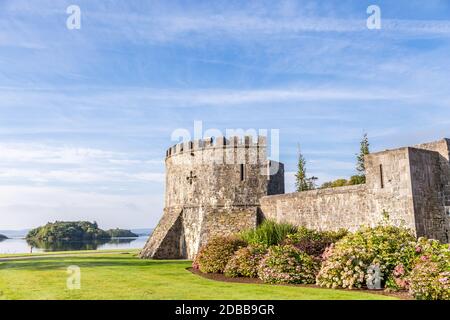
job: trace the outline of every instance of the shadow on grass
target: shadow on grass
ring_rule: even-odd
[[[153,268],[158,268],[162,266],[184,266],[190,262],[183,260],[149,260],[141,259],[137,257],[129,256],[117,257],[96,256],[94,257],[47,257],[32,259],[8,261],[0,262],[0,270],[4,269],[25,270],[48,270],[65,268],[69,265],[76,265],[81,268],[86,267],[118,267]]]

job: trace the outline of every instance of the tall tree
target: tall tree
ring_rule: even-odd
[[[300,145],[298,145],[298,159],[297,172],[295,176],[296,178],[296,188],[297,192],[300,192],[310,190],[310,182],[308,178],[306,176],[306,161],[300,150]]]
[[[364,133],[363,137],[360,143],[360,151],[358,155],[357,156],[357,164],[356,169],[358,173],[360,176],[365,178],[365,163],[364,159],[366,154],[367,156],[370,152],[369,147],[370,146],[367,133]]]

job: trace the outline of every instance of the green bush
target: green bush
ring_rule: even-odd
[[[399,265],[403,265],[407,269],[411,268],[415,255],[415,238],[408,229],[384,225],[373,228],[363,228],[353,234],[349,234],[333,245],[326,250],[323,255],[324,262],[317,277],[317,285],[333,288],[341,287],[344,288],[360,288],[365,286],[366,282],[371,280],[372,274],[372,269],[379,268],[381,275],[381,285],[385,285],[389,287],[393,286],[394,280],[394,269]]]
[[[193,264],[193,268],[198,269],[202,272],[207,273],[223,273],[226,266],[229,261],[235,252],[239,249],[247,245],[244,241],[236,237],[224,237],[221,236],[210,239],[209,241],[205,246],[201,248],[199,252],[195,258]]]
[[[323,183],[321,186],[322,189],[331,188],[341,187],[346,186],[348,185],[349,181],[345,179],[336,179],[338,180]]]
[[[258,268],[258,277],[266,283],[291,283],[310,284],[315,282],[315,275],[318,269],[318,262],[312,257],[290,245],[279,245],[270,247],[267,253],[261,261]]]
[[[304,227],[300,227],[296,233],[288,235],[286,241],[285,239],[285,244],[290,244],[294,246],[298,249],[308,254],[316,257],[320,257],[323,253],[325,249],[329,246],[342,238],[348,234],[348,231],[344,229],[335,232],[331,231],[317,231],[308,229]]]
[[[357,185],[366,183],[366,179],[365,175],[353,175],[348,182],[348,185]]]
[[[227,277],[245,277],[256,278],[258,273],[258,266],[263,257],[267,250],[264,246],[256,245],[257,246],[251,245],[250,246],[237,250],[229,261],[225,268],[224,273]]]
[[[366,179],[365,175],[353,175],[349,180],[345,179],[338,179],[336,180],[323,183],[321,186],[322,189],[333,188],[347,186],[357,185],[364,184],[366,183]]]
[[[252,245],[263,245],[267,247],[280,244],[284,241],[289,234],[293,234],[297,232],[297,228],[293,225],[286,223],[278,223],[274,221],[270,220],[266,220],[255,229],[248,230],[241,233],[240,236],[243,240]]]
[[[450,246],[447,244],[442,244],[438,241],[421,238],[417,242],[416,251],[419,256],[415,259],[413,269],[406,278],[406,282],[410,292],[416,299],[423,300],[450,300]]]

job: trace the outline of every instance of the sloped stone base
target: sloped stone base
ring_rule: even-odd
[[[178,210],[165,210],[165,211],[160,221],[140,253],[140,257],[146,259],[178,259],[183,258],[185,249],[183,232],[182,215],[182,209]]]
[[[240,207],[235,206],[223,208],[196,208],[174,209],[166,210],[158,225],[150,237],[140,255],[141,258],[147,259],[151,258],[156,259],[193,259],[200,248],[208,242],[208,240],[215,236],[230,236],[243,230],[256,227],[258,219],[258,208],[254,206],[250,207]]]

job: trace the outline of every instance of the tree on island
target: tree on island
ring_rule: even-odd
[[[109,239],[112,237],[139,237],[129,230],[117,229],[113,229],[106,231],[99,228],[96,222],[92,223],[87,221],[79,221],[71,222],[57,221],[53,223],[47,223],[46,225],[30,230],[26,237],[27,240],[42,241],[46,241],[50,242],[55,241],[73,241],[94,240]]]

